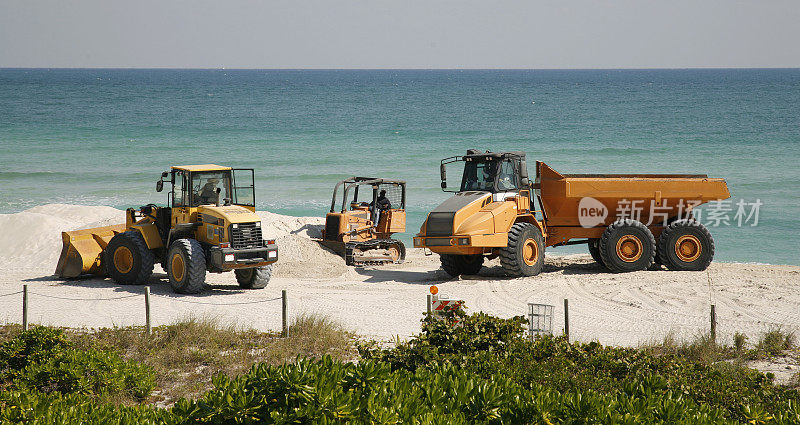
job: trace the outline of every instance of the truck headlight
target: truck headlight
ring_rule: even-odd
[[[268,258],[277,258],[277,252],[275,251],[272,251],[268,252]]]
[[[235,255],[233,254],[225,254],[224,259],[225,262],[234,262],[235,260]]]
[[[255,222],[255,227],[256,227],[260,228],[261,226],[261,222],[259,221],[257,222]]]
[[[232,229],[238,229],[238,225],[239,224],[235,223],[231,225]]]
[[[461,245],[469,245],[470,241],[470,239],[468,238],[459,238],[458,242],[460,246]]]

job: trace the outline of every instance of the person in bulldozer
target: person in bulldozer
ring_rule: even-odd
[[[375,207],[375,223],[380,223],[380,218],[381,212],[388,210],[392,208],[391,202],[386,196],[386,190],[381,190],[375,202],[370,202],[370,207]]]

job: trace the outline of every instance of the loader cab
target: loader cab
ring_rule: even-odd
[[[524,152],[507,152],[503,153],[481,152],[474,150],[469,150],[466,155],[442,159],[441,170],[442,190],[449,192],[465,192],[476,191],[498,193],[518,192],[529,187],[527,171]],[[460,186],[455,190],[448,190],[446,179],[446,165],[456,162],[463,162],[463,172]]]
[[[164,172],[157,188],[163,187],[164,180],[172,184],[172,189],[168,195],[168,204],[174,208],[197,207],[201,205],[211,205],[219,203],[221,205],[240,205],[254,209],[255,205],[254,178],[254,169],[237,169],[209,164],[204,165],[180,166],[173,167],[169,172]]]

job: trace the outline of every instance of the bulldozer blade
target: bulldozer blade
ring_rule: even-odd
[[[126,230],[125,224],[64,232],[62,232],[63,247],[55,272],[56,276],[62,278],[73,278],[85,274],[105,275],[101,262],[101,254],[113,236]]]

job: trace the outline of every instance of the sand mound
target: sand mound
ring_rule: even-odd
[[[62,247],[61,232],[65,231],[118,224],[124,221],[124,212],[114,208],[56,204],[50,204],[32,208],[16,214],[0,214],[0,269],[35,269],[53,273]],[[323,278],[340,276],[348,270],[343,259],[322,247],[310,238],[320,237],[324,219],[313,217],[294,217],[265,212],[257,212],[262,219],[264,238],[276,239],[279,246],[279,262],[274,266],[275,276],[302,278]]]
[[[279,249],[279,260],[273,267],[274,275],[279,277],[300,278],[327,278],[338,277],[350,270],[344,263],[344,259],[323,247],[311,238],[321,238],[324,221],[323,217],[291,217],[259,210],[258,214],[262,219],[262,231],[265,238],[276,239]]]
[[[45,269],[54,270],[61,251],[61,232],[83,228],[105,226],[119,223],[124,221],[123,211],[108,207],[94,207],[71,205],[52,204],[32,208],[16,214],[0,214],[0,269]]]

